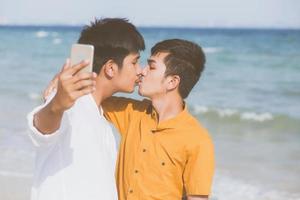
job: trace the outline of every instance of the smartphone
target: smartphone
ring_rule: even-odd
[[[93,66],[94,48],[94,46],[93,45],[77,44],[73,44],[71,50],[70,62],[72,66],[81,62],[84,60],[88,60],[89,61],[89,65],[82,69],[79,73],[84,72],[92,72]]]

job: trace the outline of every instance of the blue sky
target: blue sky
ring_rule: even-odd
[[[0,0],[0,24],[84,24],[96,17],[126,17],[132,22],[139,26],[154,26],[197,27],[248,27],[271,28],[300,28],[300,0],[200,0],[129,0],[109,1],[97,0],[36,0]]]

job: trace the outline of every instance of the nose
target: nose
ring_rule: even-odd
[[[147,75],[148,67],[149,66],[147,66],[143,68],[141,74],[143,75],[141,76],[146,76]]]
[[[140,65],[137,65],[136,70],[136,72],[137,76],[141,76],[142,72],[142,69]]]

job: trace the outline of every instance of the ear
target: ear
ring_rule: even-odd
[[[176,89],[179,85],[180,81],[180,77],[177,75],[172,75],[168,77],[167,90],[172,90]]]
[[[109,60],[103,65],[103,69],[105,76],[106,76],[111,79],[112,78],[118,73],[118,67],[116,63],[111,59]]]

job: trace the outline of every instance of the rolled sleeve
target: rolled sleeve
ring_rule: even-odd
[[[55,143],[55,142],[59,136],[61,131],[61,128],[60,128],[56,131],[50,134],[44,134],[39,131],[34,125],[34,115],[47,105],[48,105],[55,95],[56,92],[52,92],[54,93],[51,93],[44,104],[39,106],[35,108],[27,115],[27,119],[29,130],[29,136],[33,143],[36,147],[44,146],[46,145],[47,146],[52,144]]]
[[[206,139],[198,145],[193,148],[189,153],[189,157],[185,168],[184,175],[184,183],[187,196],[188,195],[210,195],[214,171],[215,164],[214,159],[214,151],[213,144],[211,139]]]

